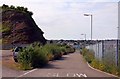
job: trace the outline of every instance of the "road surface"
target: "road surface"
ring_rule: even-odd
[[[1,57],[0,55],[1,58],[2,56],[2,59],[0,59],[0,62],[3,62],[1,63],[0,64],[2,67],[2,77],[16,77],[20,75],[21,74],[23,74],[28,71],[23,71],[17,70],[10,68],[5,65],[2,64],[7,63],[11,65],[12,65],[16,62],[13,61],[13,55],[11,50],[0,50]],[[11,67],[11,66],[10,65],[10,67]]]
[[[24,71],[18,70],[20,71],[11,69],[4,67],[2,67],[3,71],[2,69],[2,76],[5,77],[114,77],[114,76],[101,72],[95,70],[90,68],[84,59],[82,55],[81,56],[79,52],[76,52],[68,55],[64,55],[60,60],[50,61],[46,67],[42,68],[37,68],[32,70]]]

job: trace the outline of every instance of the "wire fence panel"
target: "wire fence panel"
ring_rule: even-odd
[[[117,64],[119,67],[120,70],[120,40],[118,40],[118,45],[117,46],[118,50],[117,53],[118,51],[117,56]]]
[[[120,53],[120,49],[119,51],[120,47],[120,41],[116,40],[103,40],[101,41],[96,41],[96,43],[91,45],[86,46],[86,48],[91,50],[94,51],[95,57],[96,58],[100,60],[100,61],[104,61],[105,62],[109,65],[114,65],[118,66],[118,65],[120,62],[120,55],[119,57]]]
[[[101,61],[103,57],[103,43],[101,42],[97,43],[99,44],[98,47],[99,45],[98,50],[98,57]]]
[[[103,43],[103,53],[104,53],[103,57],[104,61],[110,65],[117,65],[117,49],[118,51],[117,44],[117,40],[107,40],[109,41],[105,40]]]

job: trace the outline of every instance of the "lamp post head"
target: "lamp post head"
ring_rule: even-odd
[[[93,16],[90,14],[84,14],[84,16]]]
[[[87,35],[85,34],[80,34],[83,35]]]

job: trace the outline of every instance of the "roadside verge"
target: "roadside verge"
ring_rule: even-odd
[[[101,72],[111,76],[120,78],[120,77],[117,76],[106,72],[102,71],[98,69],[96,69],[89,65],[88,61],[87,63],[88,67],[99,72]]]

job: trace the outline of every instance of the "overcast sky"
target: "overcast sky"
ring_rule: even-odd
[[[19,0],[0,0],[0,5],[5,4],[9,5],[22,6],[26,7],[35,14],[32,16],[38,26],[44,31],[44,35],[46,39],[74,39],[78,40],[80,39],[84,39],[84,36],[80,34],[85,34],[87,35],[87,39],[90,39],[90,16],[84,16],[84,13],[88,13],[93,15],[93,39],[115,39],[117,38],[118,26],[118,3],[116,3],[120,0],[23,0],[25,1]]]

